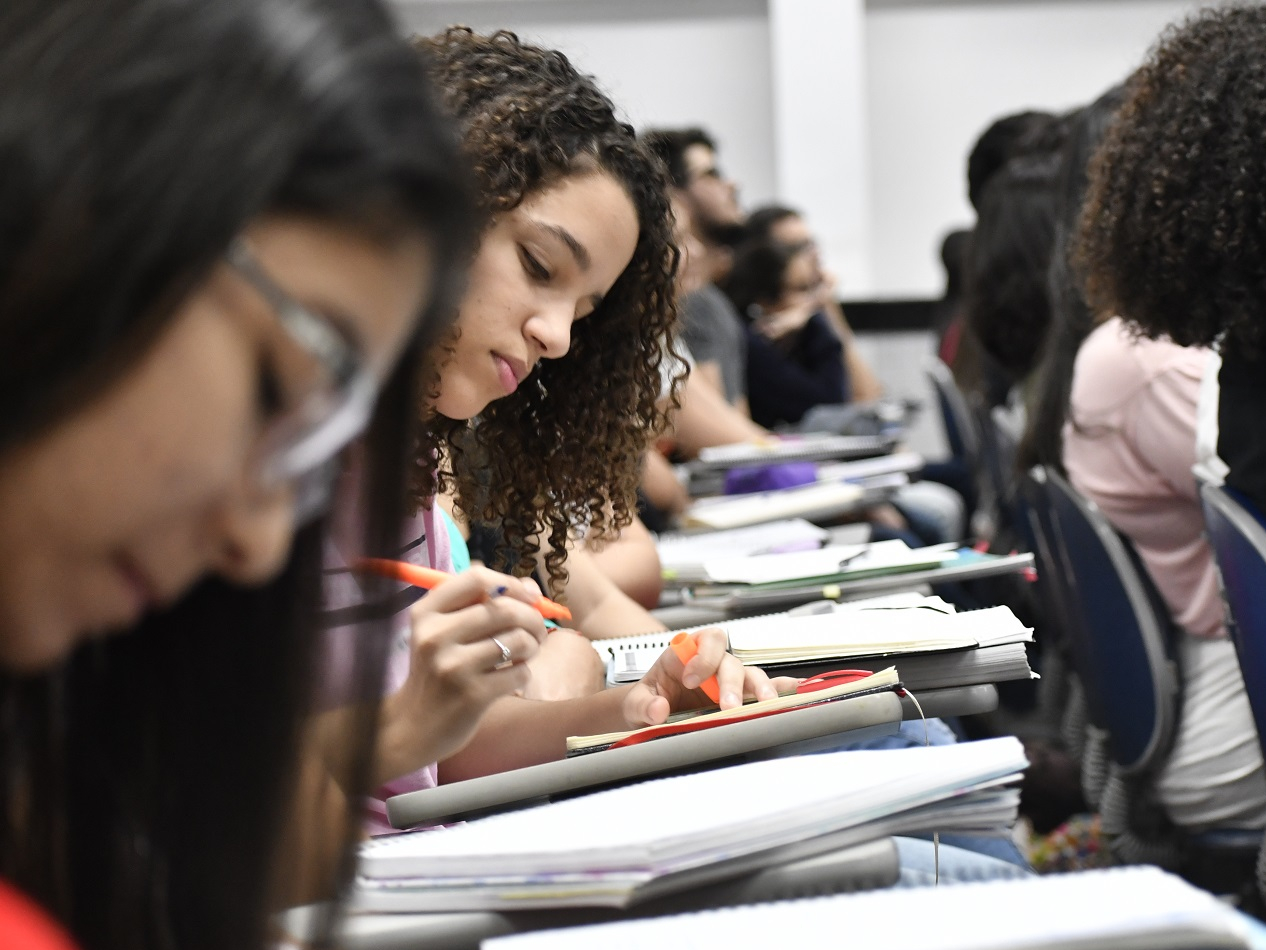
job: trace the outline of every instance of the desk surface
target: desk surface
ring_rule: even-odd
[[[894,692],[858,696],[769,717],[730,724],[618,749],[612,749],[396,796],[387,801],[388,817],[395,828],[437,823],[542,801],[549,797],[675,771],[717,767],[738,761],[803,751],[805,744],[845,732],[862,739],[894,732],[903,715],[902,704]]]

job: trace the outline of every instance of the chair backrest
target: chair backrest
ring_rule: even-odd
[[[1205,484],[1201,488],[1207,533],[1219,571],[1228,629],[1234,641],[1247,694],[1257,727],[1259,739],[1266,751],[1266,646],[1266,530],[1261,517],[1243,496],[1231,489]]]
[[[1034,556],[1036,572],[1036,592],[1041,613],[1039,634],[1043,642],[1043,650],[1055,648],[1066,664],[1070,666],[1072,646],[1086,638],[1084,633],[1072,634],[1070,627],[1079,617],[1070,609],[1074,595],[1066,582],[1065,572],[1059,562],[1058,536],[1054,527],[1047,470],[1041,465],[1032,468],[1020,482],[1018,491],[1022,504],[1019,510],[1023,520],[1019,526]]]
[[[1093,503],[1079,495],[1065,479],[1051,470],[1042,472],[1047,522],[1045,528],[1054,568],[1060,575],[1059,594],[1067,610],[1068,656],[1084,687],[1091,721],[1108,733],[1111,758],[1123,775],[1143,775],[1159,767],[1169,753],[1179,712],[1180,684],[1174,653],[1174,628],[1167,609],[1134,552]]]
[[[932,357],[925,365],[925,371],[935,391],[942,416],[947,440],[952,455],[965,461],[970,472],[974,474],[979,472],[981,461],[980,439],[975,422],[965,397],[957,384],[949,367],[939,359]]]

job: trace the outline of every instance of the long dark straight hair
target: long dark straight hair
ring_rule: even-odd
[[[378,0],[6,0],[0,7],[0,407],[0,457],[59,423],[128,371],[244,227],[264,213],[295,213],[364,229],[376,237],[418,232],[431,238],[436,286],[419,330],[384,389],[367,441],[367,552],[394,552],[404,511],[407,473],[416,456],[417,369],[458,299],[455,276],[474,246],[471,193],[456,156],[456,140],[432,103],[419,54],[402,41]],[[312,697],[323,524],[299,531],[281,576],[251,591],[207,579],[171,610],[147,619],[133,633],[82,647],[62,668],[40,677],[0,676],[0,873],[46,904],[87,948],[248,948],[264,946],[281,831],[294,790],[300,730]],[[363,636],[357,694],[367,700],[354,732],[363,749],[339,781],[354,802],[366,776],[385,645],[385,625]]]
[[[1036,406],[1028,417],[1024,433],[1017,448],[1017,470],[1023,472],[1040,463],[1062,473],[1062,430],[1068,415],[1075,359],[1079,348],[1094,327],[1095,317],[1086,301],[1084,290],[1071,263],[1072,245],[1086,195],[1090,160],[1104,137],[1123,100],[1124,88],[1117,85],[1077,112],[1069,121],[1069,135],[1064,147],[1056,204],[1055,243],[1048,274],[1048,292],[1050,300],[1050,322],[1036,376]]]

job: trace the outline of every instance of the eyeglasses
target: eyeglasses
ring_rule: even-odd
[[[230,245],[225,259],[269,304],[289,338],[318,364],[320,380],[299,404],[271,420],[260,438],[255,470],[261,485],[271,487],[288,482],[293,485],[296,523],[309,521],[328,507],[337,470],[337,454],[367,426],[380,383],[360,352],[333,323],[299,303],[265,272],[244,240],[239,238]]]

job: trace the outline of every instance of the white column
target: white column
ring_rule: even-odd
[[[870,205],[868,194],[865,41],[865,0],[769,0],[773,94],[775,169],[779,200],[804,211],[821,244],[824,261],[839,276],[842,297],[865,297],[873,288],[870,240]]]

